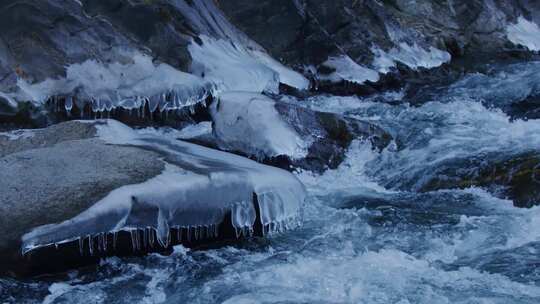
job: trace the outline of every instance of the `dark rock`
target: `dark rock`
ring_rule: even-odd
[[[441,189],[460,188],[466,188],[474,186],[491,189],[493,193],[513,200],[514,204],[519,207],[531,207],[540,204],[540,155],[536,152],[531,152],[512,156],[488,155],[471,159],[453,160],[449,164],[440,166],[431,172],[426,174],[428,177],[421,185],[418,190],[423,192]]]

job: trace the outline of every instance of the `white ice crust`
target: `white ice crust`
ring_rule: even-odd
[[[526,47],[532,51],[540,51],[540,27],[535,23],[526,19],[521,15],[518,19],[516,24],[510,24],[507,28],[507,38],[513,43],[517,45],[521,45]]]
[[[233,151],[239,151],[254,156],[260,157],[264,156],[269,157],[284,155],[295,159],[304,157],[307,153],[308,146],[302,139],[280,116],[275,107],[275,102],[268,97],[257,93],[235,92],[228,92],[220,95],[218,102],[214,103],[211,108],[211,113],[214,124],[213,131],[222,149]]]
[[[387,52],[377,47],[373,47],[371,50],[375,56],[371,67],[367,67],[360,65],[348,56],[345,55],[330,57],[322,65],[336,70],[328,75],[319,75],[319,79],[334,82],[338,82],[345,80],[359,84],[363,84],[367,81],[376,82],[380,79],[380,73],[385,74],[389,72],[399,62],[413,69],[424,68],[435,68],[451,60],[451,55],[447,52],[431,47],[427,50],[417,44],[400,43],[398,46],[391,49]]]
[[[145,147],[165,155],[166,167],[160,175],[140,184],[124,186],[115,190],[88,209],[75,217],[60,223],[38,227],[23,236],[23,254],[39,247],[79,240],[121,231],[134,231],[138,229],[154,229],[161,245],[167,246],[170,241],[170,228],[201,229],[215,236],[217,225],[223,221],[226,214],[230,213],[233,226],[239,235],[251,233],[257,216],[252,196],[256,194],[264,232],[280,231],[298,225],[302,206],[305,196],[304,186],[295,176],[283,170],[259,164],[246,158],[180,141],[145,133],[140,133],[116,121],[108,120],[97,126],[99,138],[111,144],[125,144]]]
[[[221,91],[246,91],[260,93],[264,91],[276,93],[280,82],[299,89],[308,89],[309,81],[299,73],[292,70],[270,56],[265,49],[252,40],[230,23],[213,1],[201,0],[193,0],[190,5],[180,1],[173,2],[200,34],[199,41],[193,41],[188,48],[192,59],[192,72],[199,76],[204,74],[205,78],[215,82]]]
[[[372,48],[372,52],[374,53],[375,57],[373,65],[380,73],[388,73],[392,67],[395,67],[397,62],[399,62],[413,69],[424,68],[435,68],[451,60],[451,56],[448,52],[440,50],[431,46],[428,50],[415,43],[413,45],[403,42],[397,46],[386,52],[377,47]]]
[[[120,63],[105,63],[92,60],[66,66],[66,77],[59,79],[48,79],[42,82],[32,84],[22,79],[18,80],[19,93],[16,99],[23,100],[30,100],[38,103],[42,103],[55,96],[77,96],[79,101],[90,101],[94,111],[109,111],[113,108],[118,106],[130,109],[142,106],[144,102],[148,102],[151,110],[159,109],[163,111],[167,109],[171,110],[191,105],[205,99],[212,89],[211,85],[195,75],[182,72],[167,64],[162,63],[155,66],[150,56],[137,52],[128,52],[125,57],[131,58],[130,62]],[[66,103],[66,109],[70,110],[73,100],[69,99]],[[171,94],[170,98],[165,98],[167,94]]]
[[[192,42],[188,48],[192,57],[192,72],[216,84],[217,88],[222,91],[243,91],[260,93],[265,92],[277,93],[280,82],[299,89],[307,89],[309,86],[309,81],[302,75],[286,67],[282,64],[268,55],[265,51],[256,49],[251,49],[237,42],[225,39],[216,39],[201,35],[202,45]]]
[[[372,69],[362,66],[358,64],[348,56],[343,55],[336,57],[329,57],[327,61],[322,64],[325,66],[335,69],[335,71],[328,75],[321,75],[318,77],[322,80],[327,80],[333,82],[338,82],[344,80],[357,83],[362,84],[367,81],[375,82],[379,80],[379,73]]]

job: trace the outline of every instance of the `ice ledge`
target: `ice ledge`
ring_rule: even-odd
[[[540,51],[540,27],[535,23],[526,19],[521,15],[518,19],[516,24],[510,24],[507,28],[507,37],[513,44],[525,46],[527,48],[531,51]]]
[[[165,247],[170,244],[171,230],[182,228],[192,232],[195,237],[202,234],[215,237],[217,232],[216,228],[224,219],[226,215],[230,213],[232,225],[238,236],[252,233],[257,215],[255,208],[254,196],[258,203],[260,218],[264,233],[280,231],[299,225],[302,206],[306,195],[304,186],[295,176],[283,170],[259,164],[249,159],[183,142],[164,138],[149,134],[141,134],[116,121],[107,120],[97,126],[99,138],[110,144],[128,145],[153,150],[163,156],[167,166],[161,174],[140,184],[124,186],[113,191],[82,213],[64,222],[37,227],[22,237],[22,253],[24,254],[41,247],[60,244],[78,240],[81,246],[86,238],[92,247],[92,240],[99,239],[104,241],[98,248],[107,246],[106,241],[108,233],[115,235],[121,231],[131,231],[134,249],[138,248],[142,242],[138,231],[154,231],[158,242]]]

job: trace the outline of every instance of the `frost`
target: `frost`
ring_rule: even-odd
[[[219,101],[210,108],[214,124],[214,133],[220,142],[220,146],[224,149],[243,152],[250,155],[273,157],[280,155],[285,155],[295,159],[304,157],[307,153],[307,145],[297,133],[288,125],[282,119],[274,106],[275,102],[271,99],[263,95],[253,93],[235,92],[228,92],[220,96]]]
[[[101,111],[109,111],[115,107],[122,107],[128,109],[138,108],[147,103],[152,112],[159,108],[162,111],[167,109],[172,110],[191,105],[205,99],[213,90],[212,86],[199,77],[179,71],[169,65],[162,63],[156,66],[150,57],[142,53],[134,52],[126,55],[131,58],[131,62],[106,64],[95,60],[88,60],[82,63],[69,65],[66,69],[66,77],[61,79],[48,79],[42,82],[32,84],[22,79],[18,79],[18,85],[21,90],[17,99],[26,99],[39,103],[43,103],[57,96],[66,96],[66,110],[70,110],[75,102],[82,109],[86,102],[90,103],[94,112]]]
[[[388,73],[392,67],[396,67],[396,62],[400,62],[413,69],[424,68],[435,68],[451,60],[451,56],[448,52],[437,49],[438,48],[431,47],[427,50],[415,43],[411,45],[407,43],[400,43],[398,48],[394,47],[388,52],[386,52],[377,47],[372,48],[372,52],[376,55],[373,64],[378,71],[382,73]]]
[[[335,71],[328,75],[320,75],[319,78],[323,80],[327,80],[333,82],[338,82],[344,80],[350,81],[355,83],[362,84],[367,81],[376,82],[380,79],[379,74],[377,71],[361,66],[351,59],[350,57],[344,55],[337,57],[331,57],[322,65],[335,69]]]
[[[535,23],[527,20],[523,17],[521,15],[518,19],[516,24],[512,24],[507,27],[507,36],[509,40],[513,43],[517,45],[521,45],[526,47],[532,51],[540,51],[540,27]]]
[[[81,248],[87,238],[90,249],[107,250],[107,235],[112,233],[115,238],[118,231],[131,231],[134,251],[154,242],[154,234],[161,246],[169,246],[171,237],[171,229],[186,229],[188,238],[216,237],[217,227],[230,212],[233,226],[237,231],[238,236],[251,234],[257,216],[253,199],[255,193],[259,203],[260,218],[266,233],[293,227],[299,224],[301,207],[305,196],[305,189],[301,182],[291,174],[283,170],[262,165],[245,158],[187,143],[161,137],[151,134],[139,133],[116,121],[107,121],[97,127],[100,138],[110,144],[125,144],[144,147],[164,155],[167,167],[161,174],[141,184],[124,186],[113,191],[104,198],[85,211],[73,218],[60,223],[38,227],[23,237],[23,254],[39,247],[79,240]]]

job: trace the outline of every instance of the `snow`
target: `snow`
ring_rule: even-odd
[[[512,24],[507,27],[507,38],[513,43],[517,45],[521,45],[526,47],[532,51],[540,51],[540,27],[536,23],[529,21],[522,16],[521,15],[518,19],[516,24]]]
[[[155,66],[150,56],[137,52],[126,53],[126,57],[131,58],[131,62],[125,63],[116,62],[107,64],[94,60],[88,60],[81,63],[73,64],[66,67],[66,77],[59,79],[50,79],[37,83],[32,84],[23,79],[18,79],[18,85],[21,90],[18,97],[19,100],[29,100],[39,103],[43,103],[52,97],[66,95],[78,97],[76,101],[91,101],[94,111],[104,111],[119,106],[129,109],[139,107],[145,102],[149,103],[151,109],[175,109],[191,105],[205,99],[212,92],[213,88],[201,78],[180,71],[167,64],[162,63]],[[72,106],[73,99],[69,99],[68,107]]]
[[[431,46],[428,50],[420,46],[416,43],[412,44],[401,42],[398,47],[394,47],[390,51],[386,52],[377,47],[372,48],[372,52],[374,53],[375,57],[373,65],[380,73],[388,73],[392,67],[396,67],[396,62],[400,62],[413,69],[424,68],[435,68],[451,60],[451,56],[448,52],[440,50]]]
[[[254,93],[236,92],[228,92],[221,95],[218,102],[211,106],[211,113],[214,124],[214,133],[218,139],[221,148],[233,151],[240,151],[249,155],[260,157],[273,157],[281,155],[285,155],[295,159],[304,157],[307,153],[307,145],[297,133],[288,125],[282,119],[274,106],[275,102],[266,96]]]
[[[251,49],[238,42],[226,39],[217,39],[201,35],[202,45],[192,41],[188,48],[192,58],[192,72],[199,76],[216,84],[220,91],[240,91],[255,92],[259,93],[263,92],[278,93],[280,82],[299,89],[307,89],[309,86],[309,81],[300,74],[286,67],[271,57],[263,51],[255,49]]]
[[[376,82],[380,79],[379,74],[377,71],[361,66],[354,61],[349,57],[345,55],[335,57],[329,57],[327,61],[323,63],[324,66],[335,69],[335,71],[328,75],[321,75],[318,77],[322,80],[327,80],[333,82],[338,82],[344,80],[350,81],[355,83],[362,84],[367,81]]]
[[[139,133],[117,121],[107,120],[97,126],[99,138],[110,144],[128,144],[154,150],[164,156],[166,164],[165,170],[159,175],[141,184],[123,186],[113,191],[82,213],[61,223],[40,226],[23,236],[23,254],[39,247],[79,240],[80,245],[87,236],[92,242],[92,236],[100,236],[121,231],[131,231],[135,249],[139,246],[138,230],[155,229],[159,242],[166,247],[170,243],[170,228],[185,228],[195,231],[195,236],[200,235],[203,230],[215,235],[217,225],[222,222],[226,214],[230,211],[232,223],[238,235],[246,235],[252,232],[256,217],[253,200],[253,192],[257,195],[264,232],[273,232],[299,225],[301,208],[305,197],[305,189],[301,182],[293,175],[283,170],[259,164],[246,158],[143,132]],[[131,212],[135,210],[145,210],[140,212]]]

